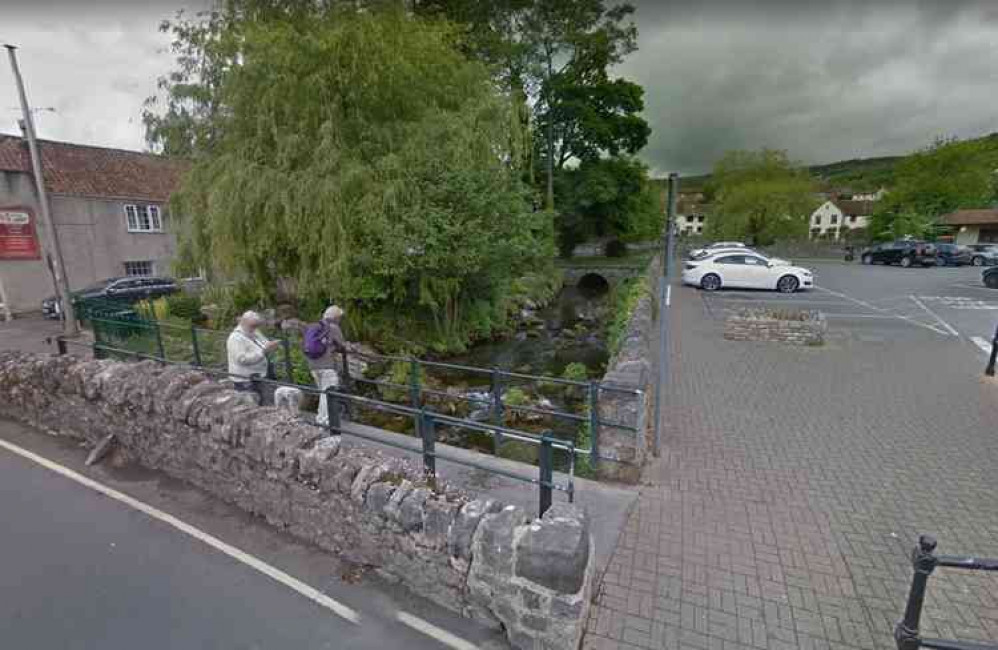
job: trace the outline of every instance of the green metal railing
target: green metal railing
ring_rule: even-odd
[[[360,395],[365,387],[388,403],[403,403],[411,409],[422,409],[430,402],[461,402],[485,412],[479,420],[492,425],[492,452],[499,455],[505,441],[504,430],[513,413],[533,417],[539,428],[572,440],[582,428],[588,434],[589,446],[574,450],[588,456],[588,464],[596,471],[600,461],[600,440],[602,432],[612,428],[639,436],[642,422],[630,423],[606,419],[600,413],[600,398],[611,393],[635,400],[637,414],[644,414],[644,393],[638,389],[595,381],[579,381],[554,377],[513,372],[498,367],[486,368],[407,357],[343,351],[341,355],[342,384]],[[96,350],[114,354],[124,351],[163,361],[222,371],[227,369],[226,342],[230,332],[175,324],[146,318],[138,312],[125,318],[110,318],[120,306],[97,305],[87,311],[85,320],[93,331]],[[505,397],[510,388],[527,384],[557,386],[575,395],[582,413],[510,402]],[[305,356],[296,353],[301,346],[284,332],[275,332],[273,336],[282,343],[272,359],[274,378],[301,387],[309,378]],[[484,385],[478,396],[444,391],[431,387],[426,379],[432,372],[459,373],[466,377],[480,378]],[[406,383],[351,374],[351,359],[381,365],[387,369],[405,367]]]

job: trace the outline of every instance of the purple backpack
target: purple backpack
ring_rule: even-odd
[[[305,355],[309,358],[315,360],[321,358],[326,354],[328,347],[327,339],[328,329],[325,323],[319,323],[314,325],[310,325],[305,331],[302,344],[302,348]]]

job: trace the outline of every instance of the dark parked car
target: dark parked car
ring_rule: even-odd
[[[985,286],[994,289],[998,289],[998,266],[994,266],[987,269],[982,272],[982,279]]]
[[[861,257],[862,263],[867,265],[876,263],[891,264],[899,264],[906,268],[914,265],[931,266],[937,264],[936,249],[932,244],[918,241],[901,240],[879,244],[865,250]]]
[[[938,266],[960,266],[972,264],[973,256],[972,252],[968,247],[951,243],[935,243]]]
[[[132,303],[142,299],[155,298],[176,293],[180,290],[176,282],[170,278],[147,276],[141,277],[131,277],[111,278],[103,280],[83,289],[72,293],[74,304],[79,301],[90,299],[105,299]],[[60,318],[62,310],[59,300],[53,296],[42,301],[42,311],[45,316],[55,319]]]
[[[989,243],[983,244],[973,244],[968,247],[971,251],[972,255],[972,264],[975,266],[985,266],[998,265],[998,244]]]

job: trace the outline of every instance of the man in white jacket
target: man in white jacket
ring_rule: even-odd
[[[255,375],[262,379],[268,377],[269,363],[268,355],[279,346],[279,342],[269,340],[258,330],[264,319],[254,311],[247,311],[240,318],[237,326],[229,336],[227,342],[228,372],[237,390],[256,392],[261,403],[265,402],[263,396],[272,391],[264,391],[258,383],[255,387],[250,378]]]

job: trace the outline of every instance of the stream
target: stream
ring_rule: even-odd
[[[480,343],[464,353],[434,360],[445,363],[489,369],[494,367],[519,374],[560,377],[570,364],[584,364],[589,379],[598,379],[604,374],[609,355],[606,344],[606,326],[610,297],[605,288],[566,286],[547,305],[534,309],[523,309],[515,332],[505,338]],[[445,394],[427,398],[427,406],[440,412],[480,421],[490,421],[490,393],[491,373],[435,367],[427,367],[424,381],[427,387]],[[535,409],[565,411],[582,416],[585,411],[585,390],[578,387],[504,377],[503,382],[503,402]],[[576,441],[580,426],[578,421],[528,413],[506,408],[505,426],[535,433],[547,431],[560,438]],[[495,441],[487,434],[438,426],[437,435],[441,442],[493,454]],[[361,418],[365,423],[411,435],[415,434],[412,419],[378,412],[368,412]],[[527,462],[537,462],[537,445],[507,440],[502,447],[501,456]],[[563,453],[555,455],[557,466],[564,464]]]

